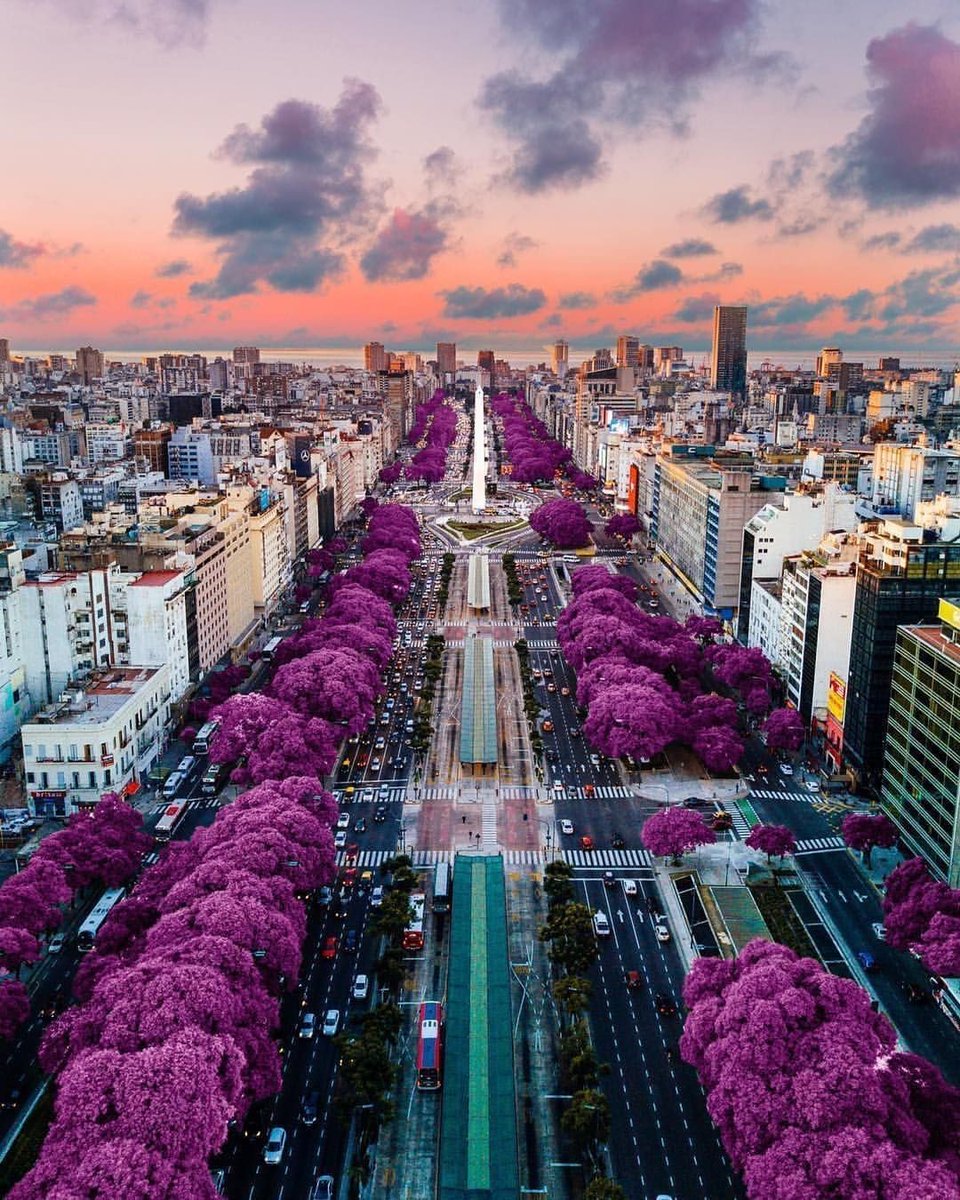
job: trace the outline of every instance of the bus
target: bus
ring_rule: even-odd
[[[437,863],[435,870],[433,897],[433,911],[438,914],[450,912],[452,885],[450,864],[446,862]]]
[[[443,1014],[442,1005],[434,1000],[420,1004],[418,1019],[418,1041],[416,1063],[416,1086],[419,1091],[438,1091],[442,1084],[443,1036]]]
[[[93,949],[96,936],[102,925],[112,909],[124,896],[124,888],[112,888],[105,891],[77,932],[77,949],[82,952],[87,952]]]
[[[210,746],[220,727],[220,721],[215,719],[207,722],[198,731],[194,740],[192,748],[195,754],[200,754],[205,755],[209,753]]]
[[[282,636],[276,636],[266,642],[261,652],[261,656],[264,661],[268,662],[272,661],[283,640]]]
[[[164,843],[169,841],[173,833],[183,818],[189,806],[189,800],[182,800],[170,804],[165,807],[154,829],[154,837],[157,842]]]
[[[425,898],[424,893],[412,893],[409,898],[410,905],[414,913],[403,933],[402,948],[406,950],[418,950],[423,948],[424,944],[423,925]]]

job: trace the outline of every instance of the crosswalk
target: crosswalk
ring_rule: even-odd
[[[652,869],[652,858],[648,851],[642,849],[581,851],[561,849],[550,852],[544,849],[512,850],[502,853],[505,866],[541,866],[552,858],[563,861],[574,867],[601,869],[618,869],[633,868]],[[458,852],[453,850],[427,850],[413,850],[412,857],[414,869],[423,869],[442,863],[451,863]],[[399,854],[400,850],[364,850],[348,864],[359,869],[374,869]],[[347,865],[347,857],[342,853],[337,853],[337,867]],[[483,847],[484,853],[496,853],[496,846]]]
[[[733,805],[726,809],[731,815],[733,823],[733,830],[740,839],[744,839],[750,834],[751,826],[737,805]]]
[[[527,645],[530,650],[554,651],[559,649],[558,643],[555,639],[551,640],[539,640],[527,639]]]
[[[360,783],[350,798],[351,804],[371,803],[379,805],[393,803],[403,803],[406,798],[407,790],[406,785],[390,785],[382,786],[372,785],[366,788]],[[334,794],[339,803],[347,803],[343,787],[334,788]],[[372,791],[372,796],[364,796],[364,791]]]
[[[425,802],[433,800],[451,800],[455,798],[457,794],[457,790],[455,786],[428,786],[430,787],[421,788],[419,792],[420,798]]]
[[[596,786],[592,794],[588,796],[583,787],[573,787],[565,786],[563,796],[567,799],[577,800],[592,799],[625,799],[635,796],[635,789],[628,786]],[[558,798],[560,794],[557,790],[556,794]]]
[[[829,836],[798,841],[795,854],[806,854],[843,849],[845,844],[840,836]]]

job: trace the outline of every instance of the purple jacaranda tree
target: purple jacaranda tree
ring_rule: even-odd
[[[379,502],[373,496],[368,496],[361,501],[359,507],[364,516],[369,519],[377,509]]]
[[[745,840],[746,845],[767,855],[768,862],[774,857],[782,858],[786,855],[792,855],[796,848],[796,839],[792,831],[786,826],[760,824],[753,827]]]
[[[692,615],[685,622],[683,628],[685,633],[689,636],[700,640],[704,642],[711,641],[723,634],[723,623],[717,618],[704,617]]]
[[[326,607],[323,620],[329,623],[363,626],[378,631],[391,640],[396,634],[396,620],[389,602],[364,588],[347,584],[339,588]]]
[[[803,744],[805,733],[803,721],[798,711],[790,707],[782,707],[772,711],[763,725],[763,733],[769,749],[796,752]]]
[[[250,693],[232,696],[217,708],[215,715],[220,720],[220,727],[210,747],[210,760],[217,763],[233,762],[250,752],[264,732],[275,723],[287,724],[293,715],[292,707],[275,697],[262,693]]]
[[[889,893],[885,896],[884,905],[886,941],[898,949],[909,949],[921,941],[935,917],[940,914],[960,915],[960,892],[940,881],[929,878],[923,881],[917,882],[899,903],[892,905]]]
[[[69,901],[70,891],[64,882],[63,873],[48,863],[43,865],[46,871],[37,870],[25,871],[5,882],[0,892],[0,925],[23,929],[35,935],[57,928],[62,920],[60,895]]]
[[[845,842],[850,848],[862,852],[866,863],[869,866],[872,851],[875,847],[888,848],[895,846],[898,839],[898,829],[885,814],[859,813],[852,813],[845,816],[841,823],[841,834]]]
[[[730,773],[743,756],[744,746],[743,740],[735,730],[727,726],[707,727],[696,728],[688,738],[688,743],[709,771],[717,773]]]
[[[283,666],[276,671],[271,687],[272,695],[304,716],[314,716],[342,726],[350,734],[359,733],[372,714],[374,703],[382,688],[378,670],[370,660],[355,650],[322,648]]]
[[[24,984],[11,974],[0,971],[0,1040],[10,1040],[28,1018],[30,1013],[29,995]]]
[[[769,710],[772,681],[772,673],[769,661],[759,648],[745,648],[733,645],[713,645],[706,648],[705,656],[710,663],[715,680],[732,691],[739,693],[749,711],[759,715]]]
[[[630,685],[607,686],[595,696],[583,725],[584,734],[592,745],[611,758],[629,754],[635,759],[652,757],[677,740],[683,729],[680,708],[669,689]]]
[[[926,864],[922,858],[914,857],[899,864],[886,878],[884,886],[884,912],[903,903],[912,892],[917,885],[931,881],[931,877]]]
[[[596,564],[577,568],[571,575],[571,588],[575,598],[594,590],[612,590],[618,592],[631,602],[635,602],[638,594],[638,585],[627,576],[610,572],[606,567]]]
[[[530,522],[531,528],[559,548],[576,548],[586,546],[590,540],[591,526],[581,505],[572,500],[558,499],[544,504],[531,515]]]
[[[933,916],[919,940],[917,947],[924,965],[933,973],[945,977],[953,977],[960,976],[960,903],[957,903],[957,893],[955,889],[952,899],[953,911],[940,911]]]
[[[243,781],[256,783],[283,778],[293,772],[299,775],[312,771],[319,780],[331,770],[336,760],[338,743],[342,735],[343,729],[319,717],[306,717],[292,711],[289,721],[274,723],[262,732],[255,745],[248,754]]]
[[[406,558],[401,551],[382,549],[373,552],[361,563],[350,568],[331,583],[331,592],[335,595],[341,586],[355,584],[365,588],[394,605],[402,603],[409,591],[411,580]]]
[[[570,665],[578,672],[595,658],[615,655],[634,661],[639,661],[642,639],[633,622],[628,622],[616,617],[599,615],[584,622],[575,641],[562,637],[558,629],[558,640]]]
[[[622,686],[630,688],[643,688],[654,691],[663,690],[662,677],[652,670],[638,665],[620,656],[612,655],[595,658],[579,673],[577,681],[577,698],[579,705],[588,706],[607,688]]]
[[[36,962],[40,955],[38,939],[26,929],[8,926],[0,926],[0,969],[18,976],[20,968],[23,964]]]
[[[404,470],[403,463],[398,461],[387,467],[382,468],[379,472],[379,480],[390,487],[399,480]]]
[[[628,540],[640,532],[640,523],[634,514],[624,513],[614,515],[605,523],[604,530],[607,535],[619,537]]]
[[[676,865],[683,854],[700,845],[711,844],[716,840],[714,833],[707,825],[702,816],[688,809],[674,808],[659,811],[648,818],[643,825],[641,836],[645,848],[652,854],[672,859]]]

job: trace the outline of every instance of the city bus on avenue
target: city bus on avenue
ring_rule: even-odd
[[[443,1039],[443,1007],[438,1001],[428,1001],[420,1005],[418,1019],[418,1042],[416,1064],[416,1088],[422,1091],[435,1091],[440,1089],[442,1084]]]
[[[77,932],[77,949],[82,952],[87,952],[93,949],[96,936],[99,930],[112,909],[123,897],[125,893],[123,888],[112,888],[105,891]]]
[[[412,915],[403,933],[402,948],[406,950],[421,950],[424,945],[423,925],[424,915],[425,897],[423,893],[412,893],[409,899]]]

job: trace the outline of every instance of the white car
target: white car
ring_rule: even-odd
[[[659,921],[655,927],[655,933],[658,941],[663,944],[670,942],[671,938],[669,927],[663,921]]]
[[[815,780],[807,780],[804,786],[812,793],[819,793],[820,789],[819,783]]]
[[[334,839],[334,843],[335,849],[340,850],[345,848],[347,839],[347,835],[345,831],[342,830],[337,832]]]
[[[350,814],[347,812],[341,812],[337,818],[336,827],[339,830],[348,830],[350,826]]]
[[[369,992],[369,979],[367,975],[363,974],[358,974],[354,981],[351,994],[354,1000],[365,1000]]]
[[[794,769],[792,765],[788,763],[782,763],[779,768],[781,773],[786,776],[792,776],[794,773]]]
[[[878,922],[872,924],[872,930],[876,938],[881,941],[885,941],[885,928],[883,924]]]
[[[313,1012],[307,1012],[302,1015],[299,1033],[300,1038],[313,1038],[315,1033],[316,1017]]]
[[[281,1127],[274,1127],[270,1131],[263,1153],[263,1162],[268,1165],[278,1165],[283,1157],[286,1141],[286,1130]]]
[[[622,880],[623,886],[624,895],[635,897],[638,893],[638,888],[637,881],[633,879],[625,879]]]
[[[323,1035],[331,1037],[335,1036],[338,1032],[340,1020],[340,1011],[336,1009],[331,1009],[326,1012],[324,1019],[322,1030]]]
[[[559,822],[559,828],[562,835],[570,835],[574,834],[574,825],[572,821],[568,819],[561,819]]]

